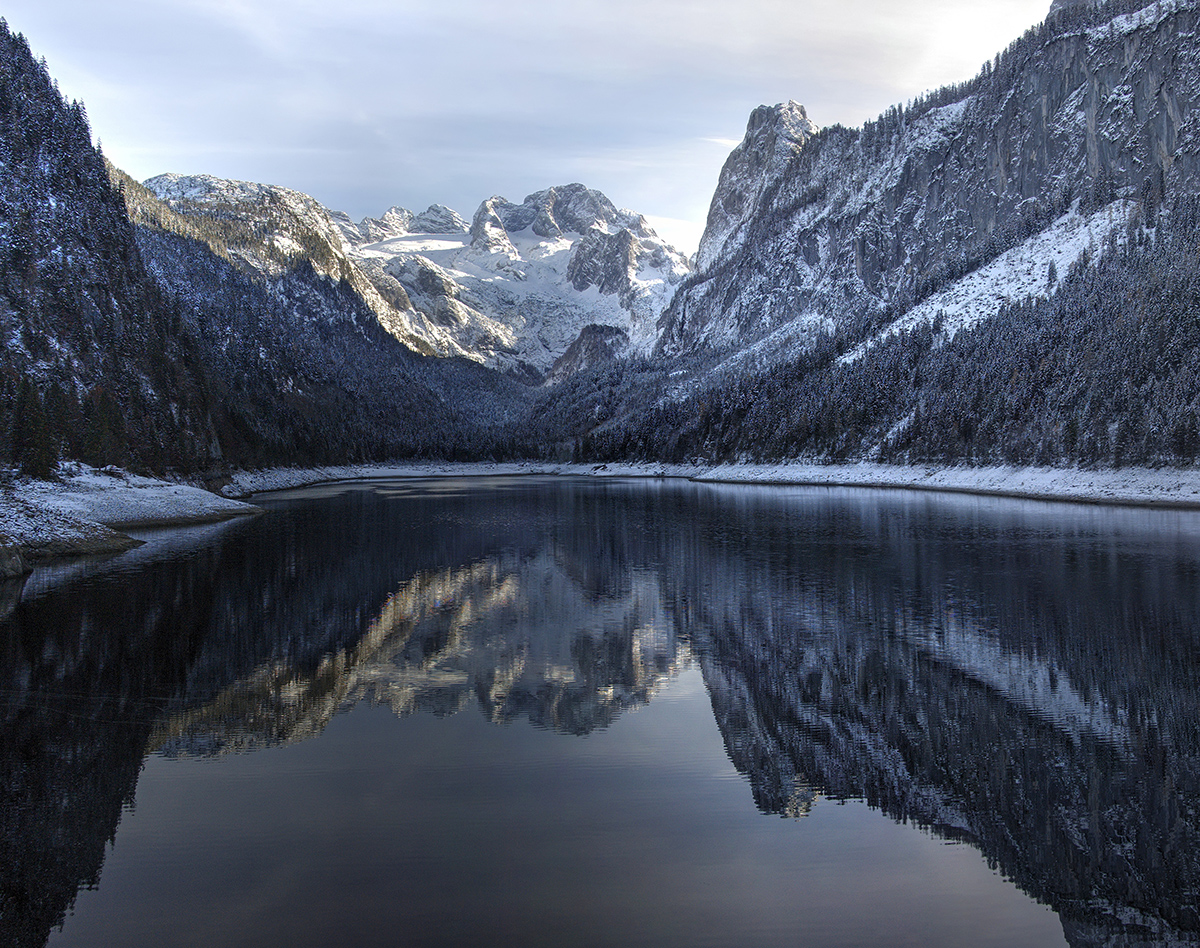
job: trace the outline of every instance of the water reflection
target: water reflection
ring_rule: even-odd
[[[506,481],[320,490],[272,508],[269,515],[186,540],[174,533],[134,554],[38,575],[0,611],[0,776],[6,789],[0,824],[0,942],[41,946],[82,886],[93,886],[146,752],[194,756],[247,750],[316,736],[337,712],[369,699],[398,713],[451,714],[473,706],[496,723],[521,719],[569,734],[588,734],[645,701],[693,655],[700,664],[727,751],[764,813],[800,816],[827,798],[861,798],[895,818],[971,844],[1033,897],[1054,906],[1072,945],[1197,943],[1200,919],[1200,519],[1195,514],[1094,509],[918,495],[657,484]]]

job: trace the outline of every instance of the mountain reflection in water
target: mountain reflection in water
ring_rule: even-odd
[[[132,803],[144,754],[215,755],[302,740],[320,733],[333,716],[366,700],[403,714],[454,714],[473,705],[497,723],[520,719],[574,736],[617,725],[620,713],[646,703],[684,664],[699,663],[726,749],[765,814],[801,815],[824,798],[863,799],[891,817],[973,845],[1008,878],[1059,913],[1071,945],[1200,944],[1200,514],[1060,506],[896,493],[528,479],[326,488],[271,502],[269,515],[196,535],[166,533],[132,555],[42,573],[0,596],[0,779],[0,943],[42,946],[81,888],[94,886],[125,806]]]

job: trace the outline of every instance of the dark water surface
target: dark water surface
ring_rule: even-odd
[[[0,945],[68,946],[775,945],[1200,945],[1200,513],[1095,508],[895,492],[523,478],[340,485],[265,498],[266,516],[212,527],[146,533],[147,546],[118,557],[40,570],[23,585],[0,588]]]

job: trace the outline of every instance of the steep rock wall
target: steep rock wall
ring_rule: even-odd
[[[970,83],[934,94],[908,108],[895,108],[858,131],[835,126],[809,137],[797,136],[794,103],[754,112],[738,161],[765,167],[750,215],[729,214],[724,205],[735,196],[723,173],[696,268],[659,321],[661,353],[737,348],[798,317],[820,317],[843,329],[903,312],[936,289],[986,262],[1079,203],[1092,208],[1126,196],[1155,207],[1165,199],[1200,188],[1200,133],[1195,112],[1200,89],[1196,2],[1167,1],[1116,16],[1124,6],[1063,7],[1011,46]]]

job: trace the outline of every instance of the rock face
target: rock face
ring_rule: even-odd
[[[626,354],[629,344],[629,337],[625,331],[616,327],[593,324],[585,327],[567,350],[555,363],[546,377],[546,384],[557,383],[583,370],[614,361]]]
[[[702,269],[720,256],[728,239],[757,212],[764,193],[778,181],[789,163],[820,129],[809,119],[803,106],[793,101],[771,107],[762,105],[751,114],[744,139],[734,150],[724,164],[710,208],[705,231],[697,255],[697,268]]]
[[[471,246],[474,250],[489,254],[496,253],[505,255],[512,259],[518,258],[517,251],[508,237],[507,229],[499,211],[508,204],[503,197],[494,196],[482,203],[475,214],[470,228]]]
[[[895,107],[860,131],[834,126],[817,132],[794,104],[755,111],[745,139],[725,165],[694,272],[662,318],[660,351],[667,354],[742,346],[792,322],[846,329],[857,321],[895,318],[943,286],[987,263],[1076,208],[1092,211],[1121,198],[1153,204],[1174,191],[1195,192],[1200,183],[1200,129],[1196,117],[1200,72],[1190,48],[1199,16],[1196,3],[1174,0],[1116,17],[1131,5],[1056,4],[1055,15],[1017,41],[971,82],[934,93],[910,107]]]
[[[437,204],[429,206],[425,211],[413,218],[408,227],[409,232],[418,233],[441,234],[465,234],[469,229],[467,223],[456,211],[443,205]]]
[[[548,239],[557,239],[568,233],[586,234],[594,230],[608,232],[614,229],[630,230],[639,236],[654,236],[642,217],[631,212],[619,210],[604,194],[574,183],[537,192],[526,197],[522,204],[514,205],[501,198],[495,200],[506,231],[515,233],[528,229],[538,236]]]
[[[374,241],[402,235],[409,232],[413,224],[414,216],[412,212],[404,208],[393,206],[380,219],[366,218],[358,225],[359,236],[360,240]]]

